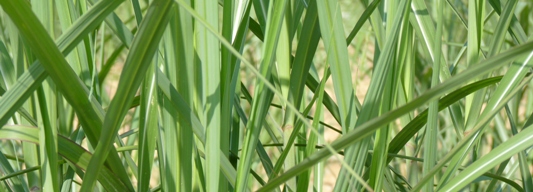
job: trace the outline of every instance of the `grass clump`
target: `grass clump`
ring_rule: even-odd
[[[515,0],[422,1],[418,0],[380,1],[296,0],[292,1],[206,0],[98,1],[92,0],[24,1],[0,0],[0,191],[498,191],[533,191],[531,147],[533,143],[533,115],[530,67],[533,51],[529,19],[533,3]]]

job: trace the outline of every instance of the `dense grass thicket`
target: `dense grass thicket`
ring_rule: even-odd
[[[533,96],[531,71],[533,66],[533,1],[527,0],[162,0],[0,0],[0,191],[169,191],[318,191],[425,191],[533,191],[533,127]]]

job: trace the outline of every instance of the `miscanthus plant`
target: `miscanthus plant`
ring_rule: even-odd
[[[385,0],[340,1],[334,0],[99,0],[0,0],[0,191],[325,191],[533,191],[532,171],[533,121],[533,93],[530,88],[533,47],[531,36],[533,2],[513,0]],[[327,176],[331,168],[336,174]]]

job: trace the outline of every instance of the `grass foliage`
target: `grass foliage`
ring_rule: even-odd
[[[290,0],[100,0],[0,0],[0,191],[340,191],[533,191],[532,169],[533,121],[533,92],[531,88],[533,3],[525,0],[404,0],[392,1]]]

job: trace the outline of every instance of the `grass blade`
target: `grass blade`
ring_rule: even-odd
[[[135,38],[126,61],[124,72],[125,75],[121,76],[117,93],[110,105],[103,124],[102,133],[99,144],[96,149],[94,155],[89,164],[92,169],[88,169],[84,177],[84,182],[81,191],[91,191],[95,183],[98,174],[111,147],[121,122],[127,111],[136,91],[140,84],[143,76],[147,69],[157,48],[163,32],[168,22],[171,5],[171,1],[162,0],[153,2],[147,13],[146,17],[142,23],[136,38]]]

